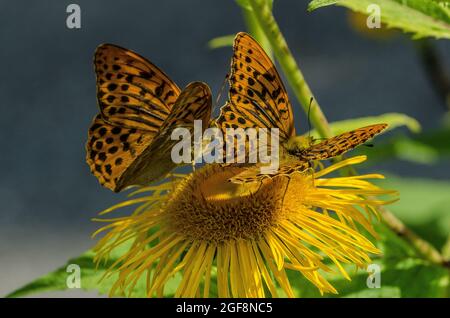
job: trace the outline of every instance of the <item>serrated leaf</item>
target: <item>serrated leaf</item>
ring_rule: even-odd
[[[390,28],[398,28],[408,33],[412,33],[414,38],[428,37],[443,38],[450,39],[450,9],[447,2],[424,0],[333,0],[312,0],[308,6],[308,10],[312,11],[322,7],[333,5],[343,6],[355,11],[368,15],[368,7],[371,5],[378,5],[381,10],[381,22]]]

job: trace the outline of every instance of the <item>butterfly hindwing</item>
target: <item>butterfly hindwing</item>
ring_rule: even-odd
[[[175,103],[169,116],[161,127],[161,131],[172,130],[177,127],[189,126],[193,124],[195,120],[202,120],[202,130],[206,129],[209,125],[212,107],[212,96],[209,87],[205,83],[199,82],[192,82],[186,86]]]
[[[138,156],[142,154],[146,147],[151,143],[153,136],[133,128],[129,128],[112,125],[105,121],[99,113],[95,118],[89,130],[88,139],[86,146],[87,155],[86,159],[91,171],[98,179],[102,185],[114,191],[117,191],[117,182],[124,172]]]
[[[335,157],[340,155],[364,143],[378,134],[386,128],[388,124],[376,124],[349,131],[328,139],[317,144],[311,146],[303,150],[300,150],[301,158],[307,161],[323,160]]]
[[[174,169],[177,165],[171,156],[173,146],[181,141],[177,140],[172,140],[171,136],[174,129],[179,128],[186,128],[192,137],[195,120],[201,120],[207,124],[202,125],[202,130],[206,129],[212,107],[211,106],[211,94],[209,88],[205,83],[195,82],[188,85],[182,92],[174,105],[171,113],[168,118],[162,126],[158,134],[148,147],[133,161],[117,182],[118,191],[130,185],[140,185],[147,184],[152,181],[156,181],[167,175],[170,171]]]

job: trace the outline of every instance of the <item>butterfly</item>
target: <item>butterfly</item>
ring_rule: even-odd
[[[202,120],[202,127],[207,127],[210,120],[212,105],[210,88],[202,82],[192,82],[182,90],[161,70],[145,58],[130,50],[111,44],[102,44],[95,51],[94,62],[96,75],[97,97],[100,113],[96,115],[89,130],[86,148],[87,153],[86,160],[92,172],[102,185],[116,192],[133,185],[144,185],[162,178],[176,166],[170,156],[172,147],[177,141],[171,140],[171,132],[178,127],[184,127],[192,131],[194,120]]]
[[[388,124],[377,124],[364,127],[341,134],[318,143],[301,148],[290,142],[295,135],[294,121],[292,107],[283,83],[272,61],[259,44],[249,34],[242,32],[236,35],[234,42],[230,76],[228,80],[230,85],[228,100],[221,109],[219,117],[215,121],[216,126],[226,135],[227,128],[269,128],[279,128],[279,138],[283,151],[280,161],[280,168],[276,171],[263,174],[260,169],[261,164],[251,165],[242,172],[231,178],[230,182],[239,183],[259,182],[264,179],[282,176],[289,176],[298,171],[304,171],[312,167],[312,163],[317,160],[323,160],[338,156],[364,143],[386,128]]]

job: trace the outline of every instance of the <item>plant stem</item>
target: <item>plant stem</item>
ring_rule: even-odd
[[[259,22],[257,21],[253,10],[243,4],[242,8],[242,12],[245,23],[250,33],[257,39],[259,43],[263,48],[267,55],[273,59],[273,54],[271,45],[264,32],[259,26]],[[265,0],[267,5],[271,10],[273,2]]]
[[[264,33],[271,45],[280,66],[304,111],[308,115],[308,111],[310,98],[314,96],[305,80],[303,75],[296,62],[285,40],[273,15],[270,7],[266,4],[265,0],[248,0],[248,3],[252,9],[255,20],[259,23],[259,27]],[[433,263],[448,267],[448,264],[440,253],[428,242],[424,240],[408,228],[387,209],[384,207],[379,207],[378,209],[388,227],[411,244],[424,258]],[[311,120],[315,128],[322,138],[329,138],[331,135],[331,130],[329,124],[315,97],[310,110]]]
[[[310,118],[319,135],[323,138],[328,138],[332,136],[330,128],[327,120],[311,90],[291,53],[286,41],[281,32],[278,25],[273,16],[270,8],[264,0],[249,0],[248,2],[253,10],[254,16],[259,24],[260,28],[265,34],[270,43],[282,70],[293,91],[306,114],[308,114],[310,99],[314,97],[310,111]]]
[[[425,258],[432,263],[446,267],[450,265],[440,253],[429,243],[420,237],[408,228],[387,209],[384,207],[379,207],[378,210],[381,214],[385,223],[392,230],[400,237],[406,240]]]

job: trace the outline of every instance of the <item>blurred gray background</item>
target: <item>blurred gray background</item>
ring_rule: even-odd
[[[85,161],[84,145],[91,120],[97,112],[94,74],[92,62],[94,50],[101,43],[109,42],[134,50],[158,65],[181,87],[194,80],[206,81],[217,94],[229,69],[231,48],[209,50],[206,43],[212,38],[245,30],[240,8],[231,0],[108,1],[104,0],[68,1],[60,0],[46,1],[2,0],[0,4],[0,108],[0,211],[0,297],[27,282],[60,266],[68,259],[88,249],[95,243],[89,236],[99,225],[90,220],[99,211],[125,198],[126,194],[115,194],[101,186],[91,174]],[[331,121],[390,112],[402,112],[418,119],[427,131],[439,125],[444,112],[444,106],[429,83],[410,38],[401,35],[386,41],[374,41],[356,32],[349,26],[347,12],[344,8],[327,8],[311,13],[306,13],[307,1],[276,0],[274,10],[282,30],[314,93]],[[450,172],[446,165],[439,167],[419,166],[402,162],[391,162],[377,168],[399,175],[450,179]],[[66,28],[66,6],[74,2],[82,7],[82,27],[79,31]],[[306,131],[307,120],[293,97],[298,131]],[[450,44],[436,41],[439,54],[449,60]],[[63,295],[79,295],[75,292]]]

